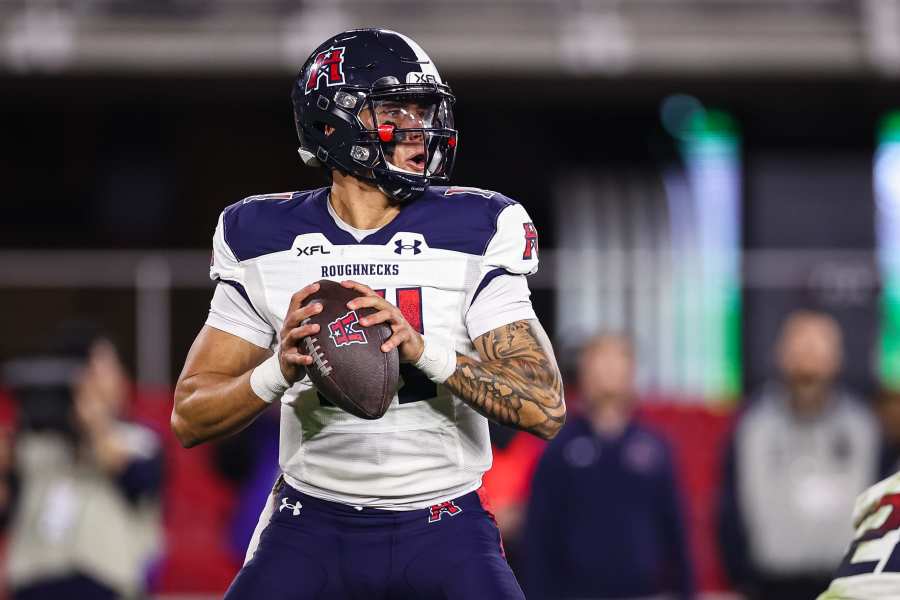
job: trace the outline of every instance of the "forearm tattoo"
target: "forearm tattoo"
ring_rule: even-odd
[[[482,360],[459,355],[456,372],[443,383],[456,395],[483,415],[497,422],[528,431],[546,439],[552,438],[563,424],[566,412],[559,372],[552,355],[552,350],[545,350],[541,342],[547,339],[541,328],[523,320],[487,332],[473,342]]]

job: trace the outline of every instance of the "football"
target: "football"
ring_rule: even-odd
[[[371,308],[349,309],[346,303],[360,296],[359,292],[328,280],[319,280],[319,291],[306,299],[303,304],[320,303],[323,307],[321,312],[305,320],[303,324],[314,323],[320,326],[318,334],[303,339],[303,350],[315,360],[306,370],[318,392],[333,404],[347,412],[363,419],[378,419],[384,415],[399,386],[399,356],[396,347],[385,354],[380,347],[393,334],[390,326],[384,323],[368,327],[360,326],[359,319],[378,311]]]

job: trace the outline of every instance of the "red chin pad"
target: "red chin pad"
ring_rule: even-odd
[[[378,133],[379,139],[383,142],[392,142],[394,139],[394,134],[395,126],[391,124],[383,124],[378,126]]]

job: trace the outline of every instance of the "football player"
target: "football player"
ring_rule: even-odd
[[[827,591],[820,595],[818,600],[886,600],[900,598],[900,551],[897,547],[900,540],[900,473],[895,473],[862,493],[857,499],[853,517],[855,532],[854,539]]]
[[[438,186],[449,181],[458,142],[452,111],[454,97],[427,54],[410,38],[387,30],[366,29],[343,32],[320,45],[304,64],[291,93],[303,162],[327,170],[332,184],[322,189],[250,197],[223,210],[215,232],[211,277],[218,281],[206,323],[192,346],[176,388],[172,427],[183,445],[190,446],[239,431],[273,403],[281,405],[280,475],[242,567],[226,598],[400,598],[503,599],[524,597],[503,555],[499,532],[479,493],[482,475],[492,465],[487,418],[551,439],[564,423],[565,409],[560,376],[550,344],[532,309],[526,277],[538,269],[537,231],[523,207],[493,190]],[[363,326],[388,322],[394,334],[381,348],[400,352],[402,384],[385,416],[365,421],[340,410],[315,391],[305,374],[312,361],[300,341],[320,331],[303,321],[318,312],[318,303],[301,307],[320,279],[336,280],[360,293],[347,310],[371,307],[378,312],[360,320]]]

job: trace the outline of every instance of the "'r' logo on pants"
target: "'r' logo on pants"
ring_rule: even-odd
[[[428,522],[433,523],[441,520],[444,513],[454,516],[462,512],[461,508],[455,505],[454,501],[446,501],[436,505],[432,505],[429,509],[430,512]]]

